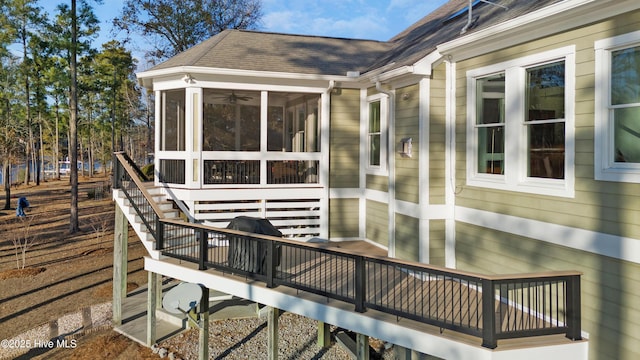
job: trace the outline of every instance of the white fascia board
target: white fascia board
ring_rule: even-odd
[[[443,58],[442,54],[437,51],[433,51],[423,58],[414,64],[414,74],[428,76],[432,75],[432,70],[434,66],[438,64]]]
[[[392,70],[380,72],[379,74],[373,75],[369,74],[365,75],[369,81],[374,83],[379,81],[385,83],[399,79],[406,78],[411,75],[420,77],[429,76],[432,74],[432,67],[442,60],[442,56],[438,51],[434,51],[412,65],[403,66]],[[407,82],[410,83],[415,83],[415,80]]]
[[[640,9],[640,1],[634,0],[566,0],[522,16],[470,34],[443,44],[437,47],[439,53],[446,56],[451,56],[456,62],[476,56],[548,36],[631,11]]]
[[[221,68],[186,66],[175,67],[141,72],[136,74],[138,80],[154,79],[161,77],[182,76],[186,74],[199,75],[218,75],[244,77],[267,78],[287,79],[294,80],[327,81],[332,81],[343,83],[355,82],[359,79],[345,76],[331,75],[307,74],[278,72],[274,72],[247,70],[242,70]]]
[[[397,78],[401,76],[413,74],[413,66],[403,66],[398,68],[372,76],[368,77],[369,81],[373,83],[380,82],[386,82],[391,79]]]

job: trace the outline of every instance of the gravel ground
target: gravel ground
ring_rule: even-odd
[[[267,319],[255,318],[211,321],[209,328],[209,358],[230,360],[243,359],[267,359]],[[293,360],[304,359],[345,360],[350,359],[349,353],[335,342],[327,349],[321,349],[317,347],[317,323],[313,320],[289,313],[285,313],[280,316],[279,323],[279,359]],[[198,330],[191,330],[160,343],[160,347],[174,353],[175,359],[198,359]],[[383,356],[372,356],[371,359],[393,359],[391,350],[387,350]],[[337,329],[332,326],[331,330],[334,335]]]
[[[265,318],[252,317],[252,318],[210,321],[209,332],[209,358],[226,360],[247,359],[258,360],[267,358],[267,323]],[[351,359],[349,353],[341,346],[334,342],[328,349],[317,348],[317,322],[292,313],[283,313],[279,319],[279,359],[292,360],[304,359],[341,360]],[[44,324],[8,340],[14,345],[0,347],[0,359],[12,359],[28,352],[35,342],[42,344],[50,340],[50,324]],[[172,358],[185,360],[198,359],[198,330],[190,330],[160,343],[159,347],[166,357],[170,352]],[[57,319],[58,331],[72,345],[82,341],[82,310]],[[92,328],[96,330],[111,328],[111,303],[105,303],[91,307]],[[393,360],[393,350],[384,351],[382,344],[372,339],[371,344],[383,353],[372,353],[371,359]],[[340,330],[331,326],[331,331],[334,336]]]
[[[34,328],[10,339],[3,339],[3,343],[0,347],[0,359],[12,359],[28,352],[32,349],[40,347],[56,347],[53,345],[48,345],[51,338],[50,329],[50,325],[47,323]],[[82,310],[69,314],[57,319],[58,335],[67,340],[67,346],[76,346],[75,338],[82,335],[83,321]],[[112,310],[111,302],[90,306],[91,312],[92,328],[97,329],[101,329],[111,326]]]

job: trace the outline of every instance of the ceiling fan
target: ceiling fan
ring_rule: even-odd
[[[248,101],[254,98],[250,96],[236,95],[234,91],[232,91],[230,95],[226,95],[217,97],[216,99],[226,100],[228,103],[233,104],[237,103],[239,101]]]

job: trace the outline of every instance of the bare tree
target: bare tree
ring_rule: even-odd
[[[20,270],[24,269],[26,265],[28,251],[37,241],[37,237],[38,236],[31,234],[31,223],[34,217],[25,217],[20,219],[20,227],[11,232],[13,235],[12,240],[14,247],[16,262],[16,268]]]
[[[226,29],[251,29],[257,26],[262,16],[262,4],[260,0],[183,0],[179,2],[172,0],[126,0],[120,16],[114,20],[114,27],[124,31],[128,34],[138,33],[151,41],[155,40],[154,49],[149,51],[148,56],[155,59],[162,59],[170,57],[189,48]]]

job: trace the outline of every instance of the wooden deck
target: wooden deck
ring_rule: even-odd
[[[393,266],[381,266],[366,272],[370,275],[367,280],[366,299],[368,311],[377,307],[391,309],[397,322],[428,318],[433,325],[442,324],[463,329],[472,329],[474,341],[477,342],[482,331],[483,321],[481,293],[478,288],[478,283],[466,282],[444,276],[427,276],[408,272]],[[289,283],[304,287],[310,290],[295,290],[296,296],[309,295],[311,299],[317,297],[318,292],[329,291],[333,294],[340,294],[346,298],[355,298],[356,290],[352,275],[355,271],[353,262],[346,262],[341,258],[320,253],[302,253],[283,249],[276,277]],[[533,328],[550,328],[559,322],[546,314],[539,314],[523,305],[513,306],[496,297],[494,309],[498,317],[496,328],[502,331],[521,331]],[[336,249],[369,256],[386,257],[386,250],[364,241],[321,243],[319,247],[327,249]],[[209,261],[229,266],[229,246],[216,246],[209,248]],[[284,284],[276,289],[285,293],[291,292]],[[226,276],[233,275],[233,271],[218,272]],[[251,281],[240,274],[240,281]],[[323,300],[328,303],[334,301],[328,297]],[[242,270],[254,272],[253,268]],[[410,314],[400,318],[399,314]]]

